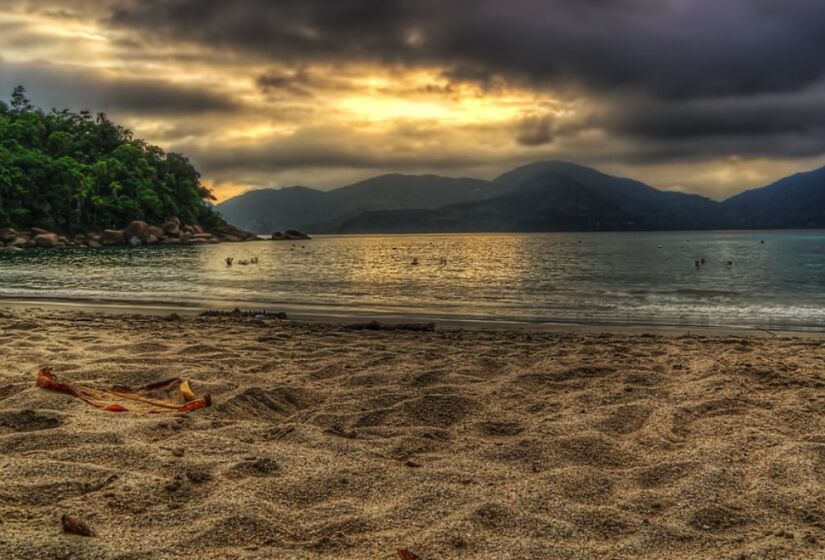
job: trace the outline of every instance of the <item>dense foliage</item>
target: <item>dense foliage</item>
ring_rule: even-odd
[[[135,219],[159,224],[175,215],[184,223],[214,226],[222,221],[204,201],[214,199],[210,190],[201,184],[199,174],[183,155],[165,152],[158,147],[133,138],[130,131],[112,122],[102,112],[94,115],[85,110],[79,113],[54,109],[47,113],[33,107],[26,98],[24,89],[20,85],[14,90],[10,104],[0,103],[0,227],[26,228],[34,226],[67,233],[122,227]]]

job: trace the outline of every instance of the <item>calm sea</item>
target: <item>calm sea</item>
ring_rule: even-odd
[[[164,303],[207,306],[282,309],[328,314],[365,313],[490,320],[806,328],[825,328],[825,231],[726,232],[334,236],[326,236],[303,242],[266,242],[183,247],[119,248],[12,253],[0,253],[0,297],[23,299],[37,297]],[[258,256],[258,265],[226,267],[227,255],[239,260]],[[698,269],[694,263],[702,258],[706,263]]]

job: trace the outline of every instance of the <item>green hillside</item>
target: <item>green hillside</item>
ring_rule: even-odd
[[[160,224],[173,215],[188,224],[199,224],[208,228],[221,224],[222,220],[205,202],[213,198],[210,190],[201,184],[199,174],[183,155],[167,152],[134,137],[130,131],[110,121],[105,114],[52,109],[49,113],[33,107],[26,97],[24,88],[17,86],[8,105],[0,101],[0,227],[26,228],[37,227],[68,233],[123,227],[135,219]]]

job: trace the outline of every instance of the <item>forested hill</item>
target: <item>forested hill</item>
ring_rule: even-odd
[[[165,152],[160,148],[133,137],[130,131],[110,121],[105,114],[52,109],[49,113],[33,107],[27,99],[23,87],[17,87],[8,105],[0,101],[0,227],[26,228],[37,227],[68,233],[123,227],[135,219],[159,224],[173,216],[186,224],[197,224],[209,228],[223,224],[222,219],[204,202],[213,198],[210,190],[201,184],[199,174],[183,155]]]

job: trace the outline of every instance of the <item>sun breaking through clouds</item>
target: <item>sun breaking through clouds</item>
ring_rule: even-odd
[[[0,15],[0,87],[5,93],[21,82],[39,106],[106,111],[149,141],[190,156],[222,199],[248,188],[297,184],[329,188],[383,172],[433,173],[490,178],[509,167],[540,159],[567,159],[646,181],[660,188],[698,192],[718,199],[796,171],[825,164],[825,57],[825,12],[817,0],[542,0],[340,0],[237,0],[228,3],[193,0],[3,0]]]

